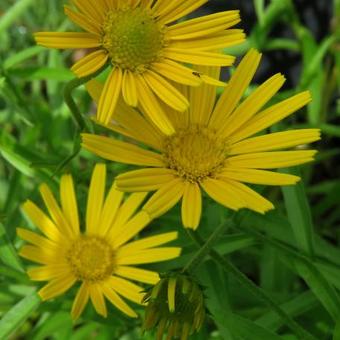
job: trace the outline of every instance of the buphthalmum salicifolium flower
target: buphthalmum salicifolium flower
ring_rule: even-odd
[[[85,221],[80,221],[72,175],[63,175],[60,184],[60,206],[46,184],[41,185],[40,192],[49,215],[44,212],[35,204],[29,200],[23,204],[23,210],[36,227],[43,233],[41,234],[22,228],[17,229],[18,236],[31,244],[22,246],[20,252],[21,256],[41,265],[28,269],[28,275],[33,280],[49,282],[38,292],[42,300],[49,300],[62,294],[76,284],[81,283],[72,306],[71,314],[73,319],[78,319],[90,299],[96,312],[106,318],[107,315],[106,299],[122,312],[131,317],[137,317],[136,312],[125,302],[125,298],[138,304],[142,302],[144,289],[130,280],[151,284],[158,283],[159,277],[156,272],[136,267],[136,265],[162,261],[172,259],[178,256],[181,248],[175,247],[158,247],[178,237],[176,232],[165,233],[136,240],[131,240],[140,231],[146,227],[150,221],[149,215],[144,211],[137,211],[145,198],[145,193],[134,193],[124,200],[124,193],[117,191],[113,184],[105,198],[106,166],[99,163],[94,169],[89,189]],[[82,225],[86,226],[84,231],[80,230]]]
[[[147,304],[143,326],[143,330],[149,330],[157,328],[156,340],[163,340],[163,334],[167,332],[167,339],[170,340],[176,338],[183,340],[187,340],[191,334],[200,330],[205,318],[205,308],[203,291],[199,284],[195,282],[192,278],[184,274],[173,273],[163,278],[151,289],[145,294],[144,300]]]
[[[88,48],[93,50],[73,65],[72,70],[78,77],[84,77],[95,73],[107,64],[111,64],[112,69],[106,81],[98,106],[97,120],[104,124],[109,123],[115,111],[117,101],[120,93],[128,105],[135,106],[140,105],[144,111],[161,130],[168,134],[174,132],[170,121],[157,100],[157,97],[176,110],[185,111],[189,104],[187,98],[171,85],[169,80],[192,86],[198,86],[203,82],[219,84],[219,82],[203,74],[198,74],[183,64],[231,66],[235,58],[215,51],[220,49],[240,43],[245,39],[241,29],[229,29],[240,21],[239,10],[226,11],[176,23],[179,20],[209,1],[207,0],[98,0],[72,0],[75,10],[65,5],[65,13],[72,21],[87,32],[42,32],[34,34],[38,44],[47,47],[64,49],[73,48]]]
[[[199,88],[182,87],[182,93],[187,95],[191,108],[184,113],[168,112],[176,131],[172,136],[166,136],[139,113],[122,105],[117,115],[116,124],[111,124],[109,128],[150,147],[146,149],[133,143],[93,134],[82,134],[82,145],[88,150],[108,160],[141,166],[145,168],[123,173],[116,177],[116,185],[119,190],[130,192],[147,191],[156,191],[143,208],[153,217],[160,216],[182,199],[181,209],[183,225],[189,228],[196,228],[199,224],[202,207],[202,190],[206,192],[212,199],[229,208],[235,210],[246,208],[262,213],[274,208],[273,204],[244,183],[268,185],[294,185],[300,178],[293,175],[274,172],[267,170],[298,165],[312,161],[316,151],[303,149],[286,151],[286,149],[312,142],[320,138],[319,129],[302,129],[259,135],[263,131],[307,104],[311,99],[309,91],[300,93],[269,107],[263,108],[282,86],[285,80],[284,76],[280,74],[274,75],[261,85],[246,98],[241,100],[259,64],[262,55],[255,50],[250,50],[240,63],[231,77],[223,93],[216,103],[216,88],[206,84]],[[219,68],[210,68],[210,75],[219,76]],[[89,88],[94,87],[98,90],[98,83],[93,82]]]

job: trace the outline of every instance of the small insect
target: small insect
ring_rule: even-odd
[[[192,73],[192,74],[200,78],[201,77],[201,73],[195,71],[193,72]]]

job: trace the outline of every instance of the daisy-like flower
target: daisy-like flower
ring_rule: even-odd
[[[65,13],[72,21],[87,32],[42,32],[34,34],[38,44],[47,47],[64,49],[75,48],[89,48],[93,51],[73,65],[72,70],[79,78],[93,74],[109,62],[113,67],[106,81],[98,106],[97,121],[107,125],[113,116],[120,93],[128,105],[135,106],[139,104],[143,110],[164,133],[171,134],[174,130],[168,118],[157,101],[157,97],[176,110],[185,111],[189,104],[186,98],[170,84],[169,80],[192,86],[197,86],[204,82],[220,84],[218,80],[212,79],[205,75],[198,74],[183,64],[231,66],[235,58],[212,51],[240,43],[245,39],[242,30],[229,28],[240,22],[239,11],[226,11],[201,17],[178,23],[175,22],[205,4],[209,0],[96,0],[71,0],[77,11],[65,5]]]
[[[132,194],[124,201],[122,192],[116,190],[113,185],[105,199],[105,187],[106,167],[102,164],[98,164],[94,169],[89,190],[85,223],[86,229],[83,233],[79,228],[83,223],[79,220],[77,204],[72,177],[68,174],[62,177],[60,185],[60,207],[49,188],[44,183],[39,189],[49,214],[49,217],[31,201],[24,202],[23,210],[34,224],[39,228],[43,235],[21,228],[17,229],[18,236],[32,244],[23,246],[20,251],[20,255],[25,258],[41,265],[28,270],[28,275],[32,280],[43,281],[50,281],[38,292],[42,300],[49,300],[64,293],[79,282],[80,286],[74,301],[71,313],[73,319],[77,319],[81,314],[90,299],[97,313],[105,317],[107,313],[105,298],[111,302],[114,306],[129,316],[136,317],[135,311],[125,302],[123,297],[140,305],[144,295],[143,288],[130,281],[132,280],[155,285],[159,279],[158,273],[152,271],[135,267],[135,265],[162,261],[178,257],[181,248],[173,247],[157,247],[176,238],[176,232],[165,233],[132,241],[130,240],[151,221],[149,215],[143,211],[135,213],[145,198],[145,193]]]
[[[283,85],[285,78],[280,74],[274,75],[241,102],[240,101],[258,66],[261,56],[256,50],[250,50],[240,63],[220,98],[215,105],[216,92],[214,87],[207,85],[197,88],[183,88],[191,102],[190,109],[184,113],[168,112],[176,129],[175,134],[167,137],[134,110],[122,107],[117,119],[118,125],[110,125],[111,129],[159,151],[146,150],[137,145],[107,137],[90,134],[82,134],[82,144],[88,150],[108,160],[141,166],[145,169],[134,170],[120,175],[116,178],[117,189],[129,192],[156,191],[143,208],[153,217],[160,216],[182,199],[182,220],[185,227],[196,228],[199,224],[202,207],[202,197],[201,190],[205,191],[212,199],[233,210],[248,208],[262,214],[273,208],[273,204],[243,183],[270,185],[294,185],[300,177],[266,170],[294,166],[312,161],[316,151],[306,150],[281,151],[286,149],[321,139],[319,129],[305,129],[271,133],[266,135],[257,134],[291,114],[305,105],[311,100],[309,91],[303,92],[267,108],[262,108]],[[211,75],[217,76],[220,71],[216,68],[211,68]]]

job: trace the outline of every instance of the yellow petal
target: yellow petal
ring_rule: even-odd
[[[300,129],[274,133],[255,137],[247,139],[232,145],[229,151],[229,155],[241,154],[245,153],[260,152],[287,148],[310,143],[316,141],[320,139],[320,129]]]
[[[281,88],[285,81],[285,77],[280,74],[276,74],[265,82],[260,86],[247,98],[246,98],[226,120],[220,129],[224,137],[228,137],[230,135],[257,113],[277,92]]]
[[[127,315],[131,317],[136,318],[137,314],[124,302],[114,290],[114,288],[110,283],[110,281],[107,281],[103,283],[102,287],[102,291],[107,299],[117,308]]]
[[[69,275],[70,273],[70,268],[68,264],[66,263],[59,263],[57,264],[51,264],[37,267],[31,268],[27,270],[27,274],[31,280],[38,281],[49,281],[62,276]]]
[[[237,195],[235,195],[235,190],[229,186],[224,182],[220,180],[208,178],[200,183],[205,192],[213,199],[217,202],[233,210],[238,210],[246,206],[246,203]]]
[[[107,9],[105,5],[105,1],[99,0],[95,3],[91,0],[72,0],[73,4],[85,15],[90,18],[96,23],[98,24],[98,26],[103,22],[105,14],[105,9]]]
[[[164,165],[162,158],[159,154],[141,148],[135,145],[125,142],[111,138],[96,135],[88,134],[82,134],[82,146],[86,149],[92,152],[97,155],[109,160],[124,163],[137,165],[148,166],[163,167]]]
[[[313,160],[316,153],[316,151],[312,150],[305,150],[301,151],[286,151],[270,152],[256,153],[246,154],[235,156],[228,158],[228,166],[234,167],[247,168],[270,169],[288,167],[298,165],[309,162]]]
[[[73,228],[71,228],[68,222],[56,201],[52,193],[46,184],[42,184],[39,189],[44,202],[46,207],[56,226],[59,229],[60,233],[66,236],[70,237],[74,236],[73,232]]]
[[[243,43],[245,40],[246,35],[244,34],[243,30],[239,29],[228,29],[228,30],[213,34],[214,35],[205,36],[197,39],[181,40],[172,41],[171,46],[178,49],[186,49],[204,51],[209,51],[216,50],[233,46]]]
[[[101,29],[99,25],[90,18],[83,14],[79,12],[74,11],[68,6],[64,5],[64,11],[68,18],[72,21],[77,25],[87,31],[94,34],[100,35],[101,31]]]
[[[54,253],[50,253],[52,252],[46,248],[42,250],[42,249],[35,246],[27,245],[25,245],[20,249],[19,254],[20,256],[29,260],[37,263],[46,265],[50,264],[54,262],[55,263]]]
[[[230,143],[234,143],[235,142],[246,138],[259,132],[281,120],[285,118],[305,105],[312,100],[309,91],[306,91],[301,93],[268,108],[259,113],[253,117],[237,130],[229,139]]]
[[[119,251],[121,255],[127,254],[131,251],[135,251],[137,249],[141,250],[142,249],[146,249],[158,246],[176,239],[178,235],[178,232],[168,232],[170,233],[159,234],[161,235],[152,236],[140,239],[136,241],[131,242],[121,247]]]
[[[190,122],[193,124],[206,125],[208,122],[214,106],[216,97],[216,87],[206,84],[207,77],[212,78],[218,79],[220,75],[220,67],[198,66],[195,68],[198,72],[200,78],[205,80],[204,84],[197,88],[190,88],[189,92],[190,94],[190,106],[189,110],[190,118]]]
[[[140,193],[134,193],[128,196],[128,197],[124,202],[119,209],[117,216],[112,227],[111,234],[111,235],[115,234],[115,235],[119,234],[121,229],[128,220],[132,217],[143,202],[147,194],[148,193],[142,192],[138,192]]]
[[[159,189],[147,202],[142,208],[150,215],[152,219],[156,218],[162,215],[173,207],[181,198],[183,194],[185,184],[182,179],[176,178]]]
[[[138,93],[143,94],[139,96],[140,104],[144,112],[150,119],[164,134],[169,135],[173,134],[175,131],[169,119],[164,111],[160,105],[157,99],[142,76],[140,75],[136,75],[136,84]]]
[[[245,185],[241,183],[231,180],[223,179],[223,181],[235,191],[236,195],[246,203],[245,207],[246,207],[259,213],[263,214],[269,210],[274,209],[274,205],[259,194]]]
[[[119,265],[141,264],[152,263],[170,260],[179,256],[181,252],[181,248],[173,247],[164,247],[160,248],[156,248],[144,250],[139,250],[128,255],[121,257],[118,251],[117,257],[117,261]]]
[[[225,120],[233,111],[242,97],[244,92],[249,85],[256,71],[260,61],[261,55],[257,50],[251,49],[242,60],[236,69],[229,81],[223,93],[217,103],[213,113],[209,125],[218,129],[222,126],[222,125]]]
[[[237,24],[240,20],[239,10],[234,10],[232,11],[225,11],[203,16],[189,20],[173,25],[169,27],[169,33],[171,40],[182,40],[200,38],[198,37],[213,35],[213,34],[226,29]]]
[[[193,70],[178,63],[168,59],[163,59],[161,62],[153,63],[150,69],[158,73],[167,78],[178,83],[179,83],[191,86],[196,86],[200,85],[203,81],[199,77],[195,76]]]
[[[38,45],[50,48],[66,49],[87,48],[91,48],[100,47],[101,43],[99,37],[95,34],[91,33],[75,32],[39,32],[34,34],[34,37]]]
[[[90,284],[89,287],[90,298],[95,309],[98,314],[104,316],[102,317],[107,317],[107,310],[105,301],[103,293],[99,284]]]
[[[118,276],[114,276],[109,279],[110,280],[110,284],[113,286],[115,291],[122,296],[138,304],[141,304],[144,294],[143,292],[142,294],[143,288],[129,281],[122,278],[116,277]]]
[[[88,285],[84,282],[83,282],[78,291],[72,306],[71,315],[73,320],[77,320],[79,318],[87,304],[89,299],[89,289]]]
[[[212,52],[194,51],[190,50],[167,47],[168,48],[164,48],[163,53],[164,57],[167,58],[186,63],[198,65],[219,66],[229,66],[234,63],[235,57]]]
[[[127,104],[131,106],[136,107],[138,103],[138,99],[137,92],[136,84],[134,76],[132,72],[128,70],[124,70],[123,78],[122,83],[122,94],[124,99]]]
[[[120,276],[137,281],[150,284],[156,284],[159,280],[159,276],[157,272],[155,272],[148,270],[133,267],[125,266],[118,266],[116,269],[115,273]]]
[[[92,176],[89,190],[88,195],[86,213],[86,234],[97,234],[99,223],[100,225],[100,218],[103,206],[105,192],[106,176],[106,166],[103,164],[97,164],[94,169]]]
[[[102,83],[95,79],[91,79],[90,81],[86,83],[86,89],[89,93],[91,97],[97,105],[98,105],[100,98],[102,92],[104,87],[103,83]]]
[[[73,65],[71,69],[77,77],[81,78],[89,75],[93,74],[105,65],[108,59],[108,55],[106,51],[102,50],[98,50],[93,52],[82,58]]]
[[[114,248],[116,248],[122,245],[128,241],[143,229],[149,224],[151,220],[149,216],[146,212],[142,211],[138,213],[126,223],[123,227],[123,232],[117,233],[113,233],[109,235],[110,239],[110,243],[112,244]]]
[[[68,274],[52,280],[41,289],[40,289],[38,293],[42,300],[45,301],[53,298],[62,294],[72,287],[76,281],[76,279],[72,274]]]
[[[40,248],[45,249],[56,250],[57,246],[57,244],[46,238],[36,233],[26,229],[21,228],[17,228],[16,231],[17,231],[17,235],[22,239]]]
[[[119,96],[121,92],[122,84],[122,80],[123,76],[121,68],[114,68],[111,72],[105,83],[99,102],[97,116],[98,121],[104,124],[108,124],[111,120],[114,114]]]
[[[166,24],[174,21],[192,12],[207,2],[209,0],[187,0],[185,1],[157,1],[156,4],[160,3],[159,8],[156,8],[155,13],[161,23]]]
[[[200,221],[202,208],[202,198],[200,189],[198,183],[191,183],[187,182],[185,186],[182,202],[182,207],[181,211],[182,215],[182,222],[185,228],[189,228],[196,229],[198,226]]]
[[[100,223],[98,226],[98,234],[102,236],[105,236],[108,231],[112,226],[114,221],[117,216],[118,211],[123,199],[124,195],[124,193],[120,191],[116,190],[115,185],[113,184],[105,201],[100,219]]]
[[[60,182],[60,196],[62,209],[64,215],[68,221],[70,226],[73,230],[73,235],[79,235],[79,223],[78,210],[75,192],[74,187],[73,180],[71,175],[63,175]]]
[[[275,172],[253,169],[237,168],[233,168],[229,167],[222,171],[220,175],[222,178],[226,178],[238,181],[255,184],[270,185],[292,185],[297,183],[300,179],[300,177],[288,174],[284,174]]]
[[[123,191],[132,192],[137,192],[142,191],[144,192],[157,190],[167,183],[171,181],[175,178],[174,173],[172,170],[165,168],[149,168],[147,169],[142,169],[131,171],[121,174],[116,177],[116,184],[118,189]]]
[[[23,210],[34,224],[50,239],[57,243],[62,242],[65,238],[59,231],[55,225],[48,216],[43,213],[33,202],[27,200],[22,206]]]

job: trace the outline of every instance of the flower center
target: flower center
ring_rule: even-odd
[[[193,183],[201,181],[207,177],[214,177],[218,171],[222,168],[226,159],[228,151],[228,145],[226,141],[218,138],[215,131],[206,127],[194,126],[190,126],[189,128],[183,129],[166,139],[165,143],[164,154],[165,161],[168,165],[168,167],[176,171],[180,177]]]
[[[124,69],[128,69],[132,71],[142,72],[158,59],[164,43],[164,35],[162,29],[146,9],[138,7],[136,8],[126,8],[108,12],[103,25],[103,30],[102,45],[108,52],[113,64]]]
[[[67,260],[71,267],[74,274],[77,278],[79,280],[94,282],[100,281],[112,275],[115,266],[114,259],[114,253],[111,247],[104,239],[93,236],[85,236],[83,235],[73,243],[66,255]]]

